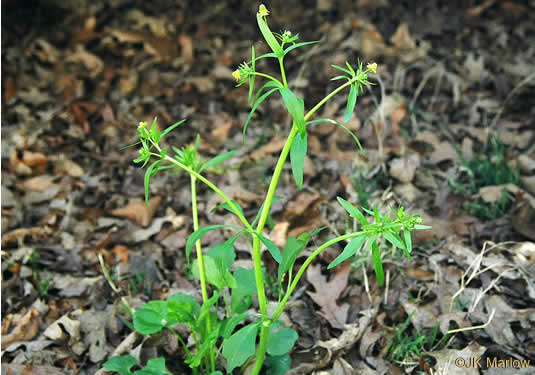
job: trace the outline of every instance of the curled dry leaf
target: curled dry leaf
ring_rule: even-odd
[[[146,227],[151,223],[153,216],[159,207],[161,202],[161,197],[155,196],[149,200],[147,204],[141,200],[132,202],[126,206],[112,210],[110,213],[112,215],[122,217],[133,221],[137,223],[141,226]]]
[[[404,183],[408,183],[412,181],[415,175],[416,170],[420,164],[420,159],[417,154],[413,154],[409,156],[404,158],[397,158],[392,160],[390,164],[390,175],[395,178]]]
[[[184,61],[184,63],[189,64],[193,63],[194,55],[193,41],[191,37],[184,33],[181,33],[178,39],[178,42],[182,49],[182,57]]]
[[[49,326],[44,330],[43,335],[52,340],[62,341],[70,338],[71,339],[76,341],[80,340],[80,320],[71,319],[68,315],[64,315]],[[79,309],[77,315],[79,315],[81,311]]]
[[[3,335],[1,345],[2,350],[17,342],[24,341],[28,341],[33,339],[37,334],[39,330],[39,317],[40,315],[38,311],[34,309],[30,309],[27,313],[18,319],[13,316],[10,320],[11,325],[15,325],[15,327],[10,333]],[[2,332],[9,330],[2,325]]]
[[[46,190],[52,186],[54,181],[55,177],[50,175],[41,175],[25,180],[22,185],[25,190],[29,190],[37,192],[41,192]]]
[[[285,245],[288,235],[288,231],[290,224],[288,221],[282,221],[284,222],[280,222],[276,223],[273,229],[270,234],[270,238],[279,248],[283,248]]]

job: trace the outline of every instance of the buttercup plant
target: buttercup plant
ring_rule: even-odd
[[[279,319],[288,301],[308,266],[324,250],[340,242],[348,241],[343,251],[327,268],[333,268],[359,252],[371,249],[373,267],[380,285],[384,284],[384,274],[378,245],[383,239],[402,250],[409,259],[412,250],[411,231],[425,228],[419,215],[407,215],[402,207],[395,211],[393,217],[379,213],[377,208],[360,210],[339,196],[338,201],[351,217],[361,224],[360,230],[330,239],[314,250],[294,275],[293,270],[297,257],[307,247],[309,240],[322,229],[288,238],[283,253],[263,232],[272,204],[276,200],[275,193],[286,159],[290,156],[292,173],[298,188],[302,188],[304,160],[307,150],[307,129],[316,123],[327,122],[341,127],[350,134],[362,152],[358,138],[345,126],[329,119],[309,120],[330,98],[349,87],[345,118],[346,123],[352,117],[358,95],[369,84],[368,73],[376,73],[377,63],[368,64],[365,70],[359,61],[355,69],[347,62],[346,67],[332,66],[345,74],[333,77],[333,80],[347,80],[306,112],[303,98],[298,98],[288,86],[284,63],[287,54],[295,49],[318,42],[297,42],[299,37],[289,31],[273,34],[266,21],[269,11],[261,4],[256,19],[261,32],[272,52],[257,57],[253,46],[251,60],[241,64],[233,74],[238,86],[248,83],[252,108],[243,128],[244,138],[253,114],[261,103],[270,95],[280,94],[293,121],[291,129],[275,167],[265,199],[253,221],[249,222],[242,208],[206,177],[203,172],[234,155],[236,151],[228,152],[205,162],[198,156],[199,136],[194,145],[181,148],[171,147],[171,152],[160,144],[165,135],[185,121],[181,121],[162,131],[157,130],[156,118],[150,127],[144,122],[138,126],[140,155],[135,161],[145,166],[154,158],[145,175],[145,198],[148,199],[149,178],[156,173],[176,167],[190,174],[193,223],[193,231],[186,243],[186,258],[193,274],[201,283],[202,305],[190,296],[180,293],[171,296],[165,301],[149,301],[133,314],[134,329],[144,335],[158,333],[165,327],[175,335],[186,353],[186,362],[195,374],[220,374],[224,364],[229,375],[237,367],[250,368],[250,374],[258,375],[265,364],[268,374],[284,374],[291,366],[290,352],[298,337],[297,332],[284,326]],[[240,225],[213,225],[199,228],[196,189],[197,181],[204,183],[225,202],[217,207],[228,210],[238,218]],[[276,280],[278,292],[278,304],[272,315],[268,314],[265,284],[266,279],[261,257],[261,243],[265,246],[278,265]],[[246,237],[252,245],[253,269],[238,268],[231,272],[235,258],[234,243],[241,236]],[[232,229],[237,233],[225,242],[213,246],[203,255],[200,238],[208,232],[222,228]],[[111,357],[103,366],[123,374],[132,374],[131,369],[137,362],[132,356]],[[281,79],[256,71],[256,62],[266,58],[278,59]],[[135,374],[167,373],[164,358],[155,358]],[[189,326],[195,349],[190,351],[184,339],[173,328],[178,322]],[[255,293],[258,300],[259,314],[248,313]],[[254,86],[256,77],[268,80],[254,93]],[[190,254],[195,247],[196,259],[190,263]],[[217,312],[221,308],[224,319],[219,321]],[[210,297],[209,284],[213,289]]]

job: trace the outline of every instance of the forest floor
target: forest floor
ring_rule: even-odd
[[[534,374],[535,364],[535,1],[511,0],[401,2],[388,0],[276,2],[269,2],[271,29],[298,32],[302,41],[322,41],[293,51],[285,60],[290,89],[304,99],[308,110],[337,86],[335,65],[377,62],[377,73],[359,98],[348,128],[355,132],[366,151],[363,155],[343,130],[326,123],[310,128],[303,189],[298,190],[286,164],[272,212],[275,223],[264,232],[281,249],[289,237],[327,226],[301,255],[306,256],[323,240],[355,226],[335,198],[339,196],[362,208],[377,206],[382,213],[403,205],[408,213],[418,213],[432,229],[416,232],[411,262],[385,244],[381,245],[387,285],[379,287],[368,251],[327,272],[327,265],[344,249],[342,245],[325,250],[307,271],[283,317],[300,336],[292,352],[292,374]],[[121,148],[136,141],[138,122],[157,119],[161,130],[185,118],[187,122],[166,137],[167,144],[182,147],[201,137],[199,152],[205,159],[232,149],[240,152],[206,175],[242,206],[248,219],[256,217],[292,121],[279,97],[273,96],[258,107],[243,142],[242,129],[250,110],[247,84],[237,88],[231,72],[250,57],[252,43],[259,54],[269,52],[256,25],[256,2],[117,1],[79,1],[78,8],[57,7],[61,2],[46,0],[21,6],[5,0],[2,5],[2,374],[95,374],[113,354],[131,354],[143,360],[163,355],[172,374],[187,373],[182,351],[173,336],[163,333],[149,340],[131,334],[122,300],[135,309],[148,301],[181,291],[201,299],[197,282],[189,273],[183,249],[193,229],[188,174],[159,174],[152,178],[148,206],[144,202],[144,170],[131,161],[139,155],[136,147]],[[201,184],[198,196],[201,225],[236,223],[232,213],[212,209],[222,201]],[[343,122],[347,96],[345,92],[328,103],[317,116]],[[246,239],[235,242],[239,267],[253,267]],[[231,236],[230,231],[212,231],[201,239],[205,249]],[[531,368],[509,366],[500,369],[498,360],[531,361]],[[454,359],[482,358],[482,367],[461,367]],[[269,281],[275,279],[275,261],[264,254]],[[257,69],[277,75],[278,65],[263,61]],[[277,288],[271,282],[267,298],[277,301]],[[103,274],[103,264],[115,282],[115,291]]]

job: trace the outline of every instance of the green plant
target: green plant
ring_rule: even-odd
[[[363,208],[364,213],[342,198],[337,198],[343,208],[360,223],[361,229],[328,240],[313,251],[294,275],[294,265],[297,258],[320,229],[287,240],[283,253],[263,232],[265,226],[270,220],[270,208],[277,199],[275,193],[286,159],[290,157],[292,173],[298,188],[302,188],[304,160],[307,150],[307,128],[319,122],[327,122],[341,127],[349,133],[360,148],[358,138],[343,125],[329,119],[310,120],[311,116],[329,100],[344,89],[349,89],[345,118],[346,123],[354,111],[358,94],[368,82],[368,74],[376,71],[377,64],[369,64],[365,70],[359,61],[356,71],[348,62],[346,67],[333,66],[345,74],[332,79],[346,81],[305,113],[304,99],[297,97],[288,86],[284,65],[284,57],[293,50],[316,42],[297,43],[298,37],[287,30],[281,34],[272,34],[265,19],[269,13],[263,4],[257,14],[257,22],[263,36],[272,52],[257,57],[253,46],[251,60],[242,64],[233,74],[239,86],[249,82],[249,98],[252,102],[252,108],[244,126],[243,137],[257,107],[270,95],[279,93],[293,121],[292,127],[274,170],[265,199],[254,219],[250,222],[237,202],[232,200],[202,173],[234,155],[236,151],[226,153],[204,162],[197,153],[200,137],[192,145],[181,148],[161,146],[160,142],[171,130],[183,124],[183,120],[161,131],[156,127],[156,118],[151,126],[143,122],[138,126],[140,155],[135,161],[145,166],[155,157],[145,173],[145,197],[148,201],[148,189],[151,176],[159,172],[177,168],[190,174],[193,223],[194,232],[187,239],[185,253],[193,274],[201,283],[202,305],[190,296],[178,293],[165,300],[150,301],[134,313],[133,323],[135,330],[143,334],[155,334],[165,328],[175,334],[186,354],[186,362],[195,374],[220,374],[218,363],[221,355],[226,359],[226,373],[232,373],[235,368],[251,366],[251,374],[257,375],[265,364],[270,374],[284,374],[292,364],[289,354],[297,339],[297,332],[283,326],[279,319],[288,301],[308,266],[323,251],[339,242],[350,240],[344,250],[328,267],[332,268],[350,258],[360,250],[371,249],[372,261],[379,285],[384,283],[384,275],[377,242],[383,237],[394,246],[401,248],[409,259],[412,249],[411,230],[426,229],[419,215],[407,215],[402,207],[395,211],[393,217],[379,213],[376,207],[371,210]],[[216,207],[229,211],[239,219],[240,225],[212,225],[199,228],[196,187],[199,180],[223,199],[224,203]],[[268,314],[266,292],[266,272],[262,265],[261,244],[265,246],[278,265],[274,291],[278,293],[278,303],[274,313]],[[241,236],[246,237],[252,246],[253,269],[239,268],[231,272],[235,257],[234,243]],[[229,240],[213,246],[204,255],[201,248],[200,237],[215,229],[230,229],[236,232]],[[272,57],[279,62],[281,79],[256,71],[257,61]],[[173,326],[178,323],[186,324],[190,329],[196,350],[191,352]],[[111,360],[130,365],[129,369],[121,368],[125,375],[135,363],[130,356]],[[258,298],[259,314],[248,313],[253,295]],[[268,79],[266,83],[254,94],[254,84],[257,77]],[[195,247],[196,259],[190,263],[190,254]],[[103,365],[108,369],[112,368],[109,361]],[[210,297],[208,285],[213,289]]]
[[[508,164],[505,158],[505,146],[501,143],[497,137],[491,137],[489,141],[480,155],[467,160],[458,152],[461,162],[462,167],[459,174],[456,178],[449,181],[450,185],[456,192],[466,196],[471,196],[478,193],[481,187],[500,185],[510,183],[517,185],[519,184],[519,171]],[[462,207],[466,212],[483,220],[492,220],[501,217],[508,212],[514,202],[514,197],[504,189],[499,200],[490,204],[481,199],[470,200],[463,203]]]
[[[387,356],[397,363],[404,365],[415,365],[426,350],[428,352],[442,349],[446,346],[452,334],[443,335],[439,340],[439,323],[426,334],[413,330],[409,330],[410,321],[414,313],[407,317],[404,323],[394,330],[393,338],[391,337],[386,347]]]

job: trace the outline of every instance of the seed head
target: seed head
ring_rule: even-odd
[[[259,9],[259,14],[263,17],[265,17],[269,15],[269,12],[264,4],[260,4]]]

